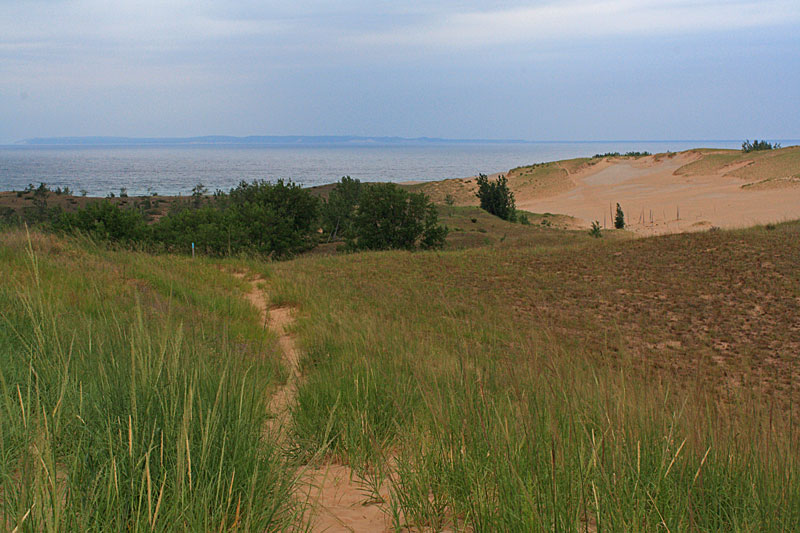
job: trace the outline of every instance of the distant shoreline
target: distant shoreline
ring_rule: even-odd
[[[621,143],[699,143],[736,143],[742,141],[735,139],[678,139],[656,140],[535,140],[513,139],[468,139],[425,137],[353,136],[212,136],[189,137],[156,137],[150,138],[103,136],[67,137],[42,137],[23,139],[11,144],[0,145],[5,148],[18,147],[157,147],[196,146],[200,147],[217,146],[310,146],[409,146],[454,145],[541,144],[598,144]],[[800,142],[793,139],[775,139],[775,141],[785,143]]]
[[[250,144],[188,145],[15,145],[8,148],[0,147],[0,190],[15,191],[44,182],[53,189],[60,187],[101,198],[125,188],[130,196],[145,196],[155,192],[162,196],[187,195],[195,184],[202,183],[211,190],[228,190],[242,181],[286,179],[307,187],[331,185],[346,175],[365,181],[405,183],[410,182],[436,182],[449,179],[468,179],[482,172],[486,174],[503,173],[526,165],[551,163],[601,154],[635,152],[670,153],[701,149],[740,151],[741,141],[670,142],[660,141],[622,142],[583,141],[579,143],[549,141],[509,144],[445,143],[378,145],[331,144],[325,145],[264,145]],[[793,143],[781,141],[785,146]]]

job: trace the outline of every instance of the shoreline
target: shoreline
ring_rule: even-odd
[[[627,229],[640,236],[707,230],[713,228],[741,228],[796,219],[800,219],[800,145],[766,151],[743,153],[739,150],[702,148],[643,156],[618,156],[568,159],[535,164],[489,174],[490,180],[504,174],[515,197],[518,209],[534,213],[552,213],[576,218],[579,227],[588,228],[592,221],[599,221],[603,227],[610,228],[615,203],[620,203],[626,215]],[[474,194],[476,176],[440,180],[409,180],[393,182],[414,192],[424,192],[437,204],[476,206],[478,201]],[[61,194],[56,189],[47,195],[48,204],[69,210],[107,198],[117,205],[167,203],[190,197],[185,195],[83,196]],[[0,191],[0,208],[20,210],[32,205],[34,192]],[[314,194],[325,197],[337,182],[306,187]]]

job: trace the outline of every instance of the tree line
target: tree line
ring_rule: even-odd
[[[307,251],[322,241],[342,241],[349,250],[401,249],[412,250],[442,248],[448,229],[439,223],[437,209],[424,193],[411,193],[392,183],[364,183],[345,176],[332,190],[327,200],[314,195],[310,191],[291,181],[244,181],[227,192],[218,190],[212,195],[199,183],[187,201],[175,202],[170,211],[153,222],[149,222],[141,210],[118,205],[106,199],[91,202],[73,212],[54,209],[37,211],[35,220],[54,232],[86,234],[94,238],[153,251],[190,253],[193,245],[202,254],[221,256],[247,253],[283,259]]]

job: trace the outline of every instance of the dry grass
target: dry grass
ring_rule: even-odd
[[[800,166],[800,146],[793,146],[774,150],[745,153],[740,151],[728,150],[704,151],[704,158],[677,169],[676,174],[686,176],[720,174],[733,177],[751,183],[767,183],[779,180],[790,180],[797,175],[797,171]]]
[[[607,530],[781,530],[800,526],[796,412],[800,303],[797,243],[800,223],[734,232],[712,232],[629,241],[573,239],[495,245],[445,253],[389,252],[338,257],[301,259],[274,266],[274,293],[279,302],[291,301],[302,309],[297,331],[308,355],[302,364],[307,375],[294,416],[297,447],[309,453],[323,445],[367,476],[376,469],[393,478],[396,515],[415,527],[464,527],[482,530],[549,530],[553,522],[570,531],[594,521]],[[387,453],[397,458],[396,467],[387,467]]]

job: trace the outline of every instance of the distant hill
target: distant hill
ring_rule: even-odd
[[[511,143],[522,144],[530,141],[505,139],[501,140],[477,139],[450,139],[423,137],[414,138],[392,137],[332,136],[248,136],[244,137],[226,136],[215,136],[148,138],[91,136],[87,137],[56,137],[24,139],[15,143],[21,145],[94,146],[131,146],[154,145],[312,145],[413,145],[436,144],[504,144]]]

